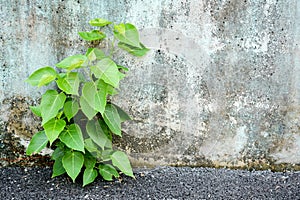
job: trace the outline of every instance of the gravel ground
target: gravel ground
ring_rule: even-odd
[[[51,179],[51,168],[30,168],[8,167],[6,168],[0,168],[0,174],[1,178],[0,183],[0,199],[27,199],[73,199],[155,199],[285,199],[292,199],[293,200],[300,199],[300,172],[282,172],[282,173],[266,171],[251,171],[222,169],[200,168],[186,168],[162,167],[149,170],[143,169],[135,170],[136,180],[126,177],[110,182],[106,182],[99,178],[94,183],[83,188],[79,179],[74,185],[67,176],[58,177]]]

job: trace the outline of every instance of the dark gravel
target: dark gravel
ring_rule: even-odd
[[[300,172],[282,172],[282,173],[266,171],[251,171],[203,168],[183,168],[163,167],[150,170],[135,170],[136,180],[127,177],[111,182],[106,182],[99,178],[94,183],[83,188],[79,179],[76,184],[72,184],[70,179],[66,176],[57,177],[51,180],[51,168],[28,168],[10,167],[8,168],[0,168],[0,173],[1,177],[0,184],[0,199],[27,199],[104,199],[204,199],[291,199],[293,200],[300,199]]]

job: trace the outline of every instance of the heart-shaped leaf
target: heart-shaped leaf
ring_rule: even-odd
[[[57,74],[55,70],[51,67],[47,66],[48,67],[41,68],[32,73],[26,81],[27,82],[33,86],[37,86],[39,87],[45,85],[46,85],[56,79]]]
[[[93,30],[89,32],[78,32],[79,36],[83,39],[87,41],[101,40],[105,38],[107,36],[104,33],[98,30]]]
[[[115,151],[111,156],[112,161],[113,165],[119,168],[124,174],[129,176],[134,177],[133,173],[129,160],[127,156],[124,152],[119,151]]]
[[[66,97],[64,93],[62,93],[58,94],[57,91],[53,90],[47,90],[42,96],[40,107],[41,108],[42,124],[43,125],[51,119],[55,117],[63,106],[66,99]]]
[[[90,106],[90,107],[99,112],[102,113],[104,112],[106,104],[106,98],[107,94],[105,90],[99,90],[98,92],[97,83],[93,82],[86,82],[83,87],[82,90],[82,96]]]
[[[115,25],[114,28],[114,36],[121,42],[129,45],[134,47],[141,48],[138,31],[135,26],[129,23],[125,23],[127,24],[123,24]]]
[[[78,90],[80,82],[79,76],[77,72],[70,72],[72,73],[68,73],[65,77],[59,77],[57,81],[56,82],[59,88],[63,91],[68,94],[71,94],[78,95]]]
[[[74,183],[77,176],[78,176],[83,166],[84,161],[84,157],[82,153],[80,152],[72,151],[68,151],[70,152],[65,152],[67,153],[63,156],[62,161],[63,166],[65,169],[68,175],[70,176]]]
[[[83,187],[93,182],[98,175],[98,171],[96,169],[92,168],[86,168],[83,175]]]
[[[82,134],[80,127],[76,124],[73,124],[68,127],[60,134],[59,139],[68,147],[75,150],[82,151],[84,154],[84,142]]]
[[[78,54],[80,55],[76,55],[70,56],[64,59],[60,62],[56,64],[57,67],[69,70],[70,71],[77,68],[80,68],[83,63],[87,60],[87,57],[84,55]]]
[[[104,120],[107,125],[111,131],[117,135],[121,136],[121,120],[118,112],[115,106],[111,105],[112,104],[107,104],[103,115]]]
[[[91,66],[91,70],[96,77],[97,78],[101,79],[105,82],[111,85],[116,88],[118,87],[120,79],[119,75],[119,71],[117,66],[115,63],[115,62],[108,58],[105,58],[101,60],[94,66]]]
[[[44,127],[45,132],[47,137],[50,142],[50,146],[56,140],[61,132],[62,132],[66,125],[66,122],[64,120],[60,119],[51,119],[51,120],[44,124],[43,129]]]
[[[63,111],[66,116],[69,122],[78,112],[79,110],[79,105],[77,101],[73,100],[73,102],[71,99],[70,101],[66,101],[64,105],[64,109]]]
[[[44,131],[39,131],[41,132],[38,132],[34,135],[33,136],[26,151],[26,155],[31,155],[35,153],[39,153],[41,150],[45,148],[48,142],[48,139]]]

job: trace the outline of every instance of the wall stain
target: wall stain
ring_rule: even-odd
[[[37,132],[41,129],[40,124],[40,119],[32,114],[29,108],[29,105],[34,105],[37,103],[30,98],[26,97],[19,96],[15,96],[11,98],[7,98],[2,101],[2,110],[4,106],[6,109],[2,115],[7,115],[7,120],[3,121],[2,119],[0,122],[1,127],[0,134],[0,166],[15,165],[23,166],[24,165],[29,166],[33,165],[46,166],[52,163],[49,159],[49,156],[34,155],[29,157],[25,155],[25,147],[21,144],[20,140],[29,140],[33,134]]]

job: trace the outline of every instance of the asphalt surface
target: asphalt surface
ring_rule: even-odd
[[[0,199],[6,200],[11,199],[73,199],[156,199],[256,199],[290,199],[295,200],[300,199],[300,172],[289,172],[251,171],[204,168],[184,168],[162,167],[149,170],[143,169],[135,170],[136,180],[124,176],[120,179],[115,180],[111,182],[106,182],[99,178],[94,183],[83,188],[79,179],[75,184],[66,176],[58,177],[51,179],[51,168],[30,168],[8,167],[6,168],[0,168]]]

